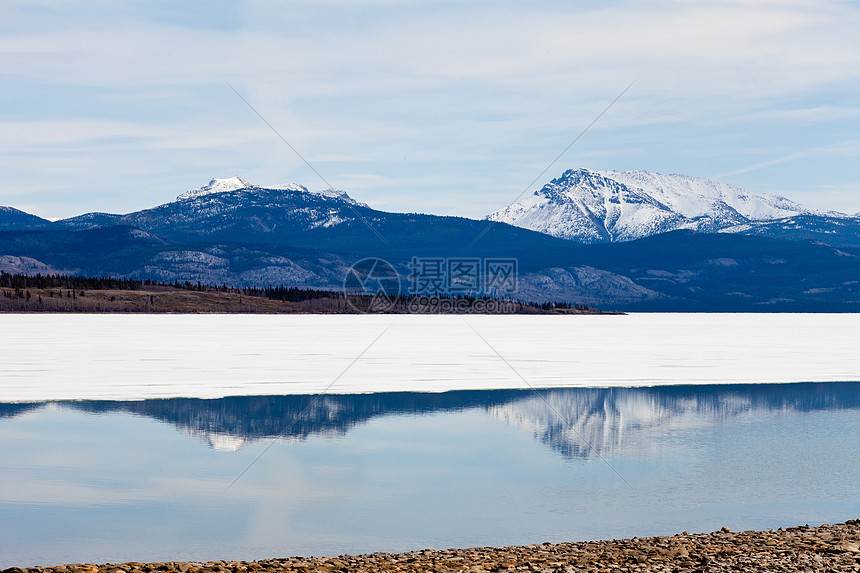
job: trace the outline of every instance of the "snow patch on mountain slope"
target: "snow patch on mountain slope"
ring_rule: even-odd
[[[368,205],[357,201],[348,195],[345,191],[337,189],[327,189],[312,191],[301,185],[295,184],[288,184],[266,187],[264,188],[267,189],[297,191],[305,193],[308,193],[328,198],[338,199],[354,205],[368,207]]]
[[[295,191],[300,192],[309,192],[307,188],[299,184],[293,183],[284,184],[269,186],[262,187],[260,188],[275,190]]]
[[[622,172],[612,171],[603,171],[598,173],[628,186],[643,189],[676,212],[688,218],[712,216],[716,213],[730,213],[734,211],[749,220],[756,221],[777,219],[802,214],[824,214],[777,195],[751,193],[739,187],[706,179],[677,174],[666,175],[639,170]]]

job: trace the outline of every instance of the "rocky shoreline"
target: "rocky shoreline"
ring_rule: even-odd
[[[9,568],[2,573],[318,573],[342,571],[383,572],[556,572],[569,573],[583,571],[600,573],[645,572],[860,571],[860,520],[850,520],[843,524],[781,528],[777,530],[732,532],[725,528],[712,533],[696,534],[684,533],[670,536],[538,545],[438,550],[423,550],[397,554],[379,553],[352,556],[275,558],[251,562],[238,561],[95,564],[73,564],[49,567]]]

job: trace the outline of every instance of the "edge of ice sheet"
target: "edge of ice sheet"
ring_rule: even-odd
[[[227,396],[408,391],[429,392],[460,390],[567,387],[648,386],[654,385],[860,381],[860,314],[635,314],[611,316],[256,315],[19,315],[0,315],[0,403],[58,400],[128,400],[181,397],[216,398]],[[384,335],[368,349],[372,341],[388,327]]]

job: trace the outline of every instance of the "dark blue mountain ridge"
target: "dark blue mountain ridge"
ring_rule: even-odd
[[[860,217],[835,217],[812,215],[799,215],[770,221],[758,222],[731,229],[731,232],[744,235],[772,237],[788,240],[800,240],[811,241],[836,247],[860,247]]]
[[[441,232],[453,239],[488,224],[464,218],[378,211],[355,201],[345,193],[334,191],[315,193],[297,185],[274,188],[254,186],[237,177],[227,180],[214,180],[206,187],[183,194],[178,200],[155,207],[123,215],[95,212],[53,222],[7,207],[0,207],[0,230],[42,230],[57,229],[80,230],[121,225],[133,226],[170,240],[225,240],[231,242],[255,242],[293,245],[307,237],[309,247],[322,246],[312,242],[328,237],[326,229],[370,224],[374,227],[386,227],[389,232],[396,233],[401,225],[411,226],[409,236],[414,238],[415,226],[431,226],[434,233]],[[709,215],[691,219],[704,221],[695,229],[701,232],[726,232],[796,240],[813,240],[834,246],[855,246],[860,244],[860,217],[802,214],[762,221],[737,220],[734,226],[723,223],[718,227],[706,223]],[[620,188],[621,184],[585,170],[567,170],[562,178],[585,174]],[[223,191],[204,191],[222,182],[236,180],[247,186]],[[638,196],[633,190],[624,194],[624,201],[633,204]],[[658,204],[642,191],[642,202]],[[662,232],[660,227],[655,227],[655,234]],[[387,240],[393,246],[398,241]],[[473,237],[463,242],[470,244]]]
[[[59,228],[73,230],[83,230],[120,225],[120,220],[124,217],[122,215],[98,212],[93,212],[69,218],[56,221],[54,227]]]
[[[523,247],[540,249],[570,245],[568,241],[506,224],[496,224],[460,217],[379,211],[344,198],[293,190],[251,187],[180,200],[122,216],[93,213],[57,222],[53,228],[69,230],[130,226],[170,242],[214,242],[235,244],[278,245],[320,250],[355,251],[379,256],[401,254],[424,256],[444,250],[450,257],[470,253],[500,252]],[[473,247],[468,245],[489,226],[486,236]]]
[[[0,206],[0,230],[28,230],[47,229],[51,228],[55,225],[50,221],[14,208],[5,206]]]
[[[860,306],[860,218],[798,215],[775,221],[764,221],[730,232],[673,231],[626,242],[588,245],[503,223],[433,215],[383,212],[358,203],[341,192],[312,193],[301,187],[267,188],[250,186],[217,191],[196,190],[173,202],[125,215],[90,213],[53,223],[15,210],[4,210],[7,226],[0,228],[0,267],[4,256],[29,257],[53,269],[69,269],[80,274],[253,286],[282,285],[340,289],[348,267],[360,258],[372,256],[389,259],[401,274],[404,289],[409,283],[411,257],[504,257],[518,260],[520,281],[517,297],[536,301],[551,300],[593,304],[607,309],[764,311],[805,310],[856,311]]]
[[[860,298],[860,248],[838,249],[805,241],[783,241],[769,238],[678,231],[626,243],[595,245],[569,243],[545,249],[523,247],[490,253],[518,259],[520,284],[517,296],[526,300],[550,300],[576,302],[614,309],[652,311],[858,311]],[[377,256],[378,250],[368,236],[336,251],[315,250],[283,245],[168,242],[129,226],[81,231],[34,231],[0,232],[0,253],[31,257],[59,269],[72,269],[82,275],[105,275],[239,285],[290,285],[340,289],[348,266],[364,256]],[[408,283],[410,257],[390,253],[387,257],[399,270],[405,288]],[[441,247],[427,256],[445,256],[447,252]],[[409,243],[399,252],[408,253]]]

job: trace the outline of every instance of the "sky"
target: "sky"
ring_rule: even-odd
[[[640,0],[514,2],[394,0],[227,1],[86,0],[70,3],[41,0],[3,0],[0,9],[0,203],[53,219],[94,211],[125,213],[161,204],[216,177],[240,176],[257,185],[300,183],[313,190],[334,186],[380,210],[483,217],[572,168],[619,170],[639,169],[712,178],[756,192],[777,193],[814,208],[860,213],[860,2],[853,0]],[[621,96],[541,178],[537,176],[623,92]]]

